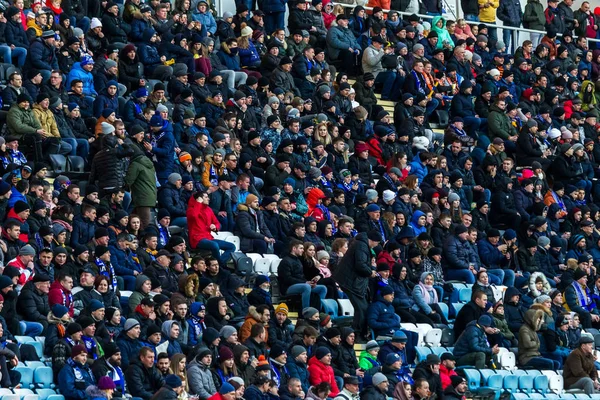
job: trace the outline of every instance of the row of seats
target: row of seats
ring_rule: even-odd
[[[499,365],[498,367],[508,371],[513,371],[517,369],[516,362],[516,354],[510,350],[505,348],[501,347],[498,355],[497,356]],[[439,356],[446,352],[453,353],[453,347],[431,346],[416,346],[417,359],[417,363],[421,362],[426,360],[427,355],[431,354],[435,354]]]
[[[0,391],[0,400],[65,400],[64,396],[56,393],[53,389],[36,389],[35,392],[29,389],[17,389],[11,390],[3,387]]]

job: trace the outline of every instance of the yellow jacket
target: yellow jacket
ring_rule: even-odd
[[[35,104],[33,107],[33,112],[36,118],[39,122],[43,130],[45,130],[48,137],[52,137],[59,138],[61,137],[55,120],[54,115],[50,109],[43,110],[39,104]]]
[[[29,19],[27,22],[27,27],[28,29],[32,28],[35,30],[36,36],[37,37],[41,37],[41,36],[43,32],[42,28],[34,21],[36,20]]]
[[[496,11],[499,6],[499,0],[478,0],[479,7],[479,18],[481,22],[494,23],[496,22]],[[487,3],[491,3],[491,6],[485,7],[487,8],[482,8],[482,6]]]

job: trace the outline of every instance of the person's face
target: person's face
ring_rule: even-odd
[[[169,370],[170,365],[170,361],[169,358],[161,358],[157,363],[157,368],[163,373],[167,373]]]
[[[481,308],[485,308],[488,299],[487,295],[483,294],[480,298],[476,298],[475,301],[476,304]]]

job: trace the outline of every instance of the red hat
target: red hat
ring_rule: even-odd
[[[523,95],[524,98],[528,98],[534,94],[533,89],[534,88],[529,88],[525,90],[524,90],[522,95]]]
[[[71,353],[71,358],[74,358],[83,353],[88,354],[87,350],[85,346],[81,344],[80,344],[73,347]]]
[[[368,147],[366,144],[362,143],[357,143],[355,146],[355,153],[360,153],[364,151],[368,151]]]

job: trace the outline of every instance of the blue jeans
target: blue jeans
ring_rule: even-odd
[[[62,138],[63,141],[68,143],[72,148],[70,156],[79,156],[86,160],[87,160],[89,152],[89,144],[88,140],[84,139],[68,138]]]
[[[132,275],[125,275],[121,277],[123,280],[124,285],[124,290],[133,291],[135,290],[135,287],[136,277]]]
[[[459,281],[468,284],[475,284],[475,275],[468,269],[450,269],[446,271],[446,276],[448,281],[453,280]]]
[[[540,357],[534,357],[526,363],[523,367],[528,367],[533,369],[548,370],[557,370],[561,368],[559,362],[548,358]]]
[[[196,249],[203,249],[212,251],[212,256],[218,260],[219,260],[220,265],[224,267],[230,258],[232,253],[236,251],[236,248],[234,244],[226,241],[215,239],[210,240],[208,239],[203,239],[198,242]],[[222,250],[225,252],[221,255],[220,250]]]
[[[265,32],[269,32],[269,34],[273,32],[277,29],[285,29],[285,12],[274,12],[272,13],[266,13],[264,17]]]
[[[375,84],[381,83],[383,84],[381,97],[384,99],[389,99],[391,94],[392,89],[394,85],[394,81],[396,80],[396,75],[397,75],[395,71],[383,71],[379,72],[375,80]]]
[[[530,274],[529,272],[525,272],[524,271],[523,276],[517,277],[515,273],[515,280],[514,285],[510,285],[512,286],[515,286],[517,288],[521,288],[525,286],[529,282]]]
[[[429,116],[436,110],[439,105],[439,101],[437,99],[433,98],[428,102],[426,108],[426,115]]]
[[[221,230],[224,231],[232,232],[235,224],[232,215],[225,216],[227,217],[217,216],[218,221],[221,225]]]
[[[43,331],[43,325],[37,322],[21,321],[19,323],[22,335],[24,336],[28,336],[33,337],[41,335]]]
[[[320,299],[325,299],[327,292],[326,286],[321,285],[317,285],[313,288],[309,285],[305,283],[300,283],[290,286],[287,290],[286,295],[290,295],[301,294],[302,298],[302,309],[310,307],[310,299],[311,291],[319,295]]]
[[[490,284],[497,285],[502,285],[504,280],[505,275],[504,270],[500,269],[495,269],[491,270],[487,269]]]
[[[511,39],[514,31],[507,29],[503,29],[503,42],[505,43],[506,47],[506,52],[509,53],[514,53],[514,49],[512,52],[510,49]],[[513,48],[518,42],[518,32],[516,32],[517,38],[517,39],[514,44],[513,42]],[[504,24],[506,25],[504,26],[512,26],[510,25]]]
[[[20,47],[16,47],[12,49],[7,45],[2,45],[0,48],[0,55],[2,56],[4,63],[12,64],[12,59],[13,57],[17,58],[16,66],[20,68],[25,64],[27,53],[27,49]]]
[[[477,132],[485,119],[483,119],[475,117],[464,117],[464,128],[467,133],[470,137],[476,138],[478,137]]]
[[[498,40],[497,32],[497,28],[493,28],[488,26],[488,39],[489,37],[490,41],[497,42]]]
[[[171,224],[182,228],[186,228],[187,226],[187,217],[177,217],[172,219]]]
[[[466,21],[479,22],[479,16],[474,14],[465,14],[464,17]]]

